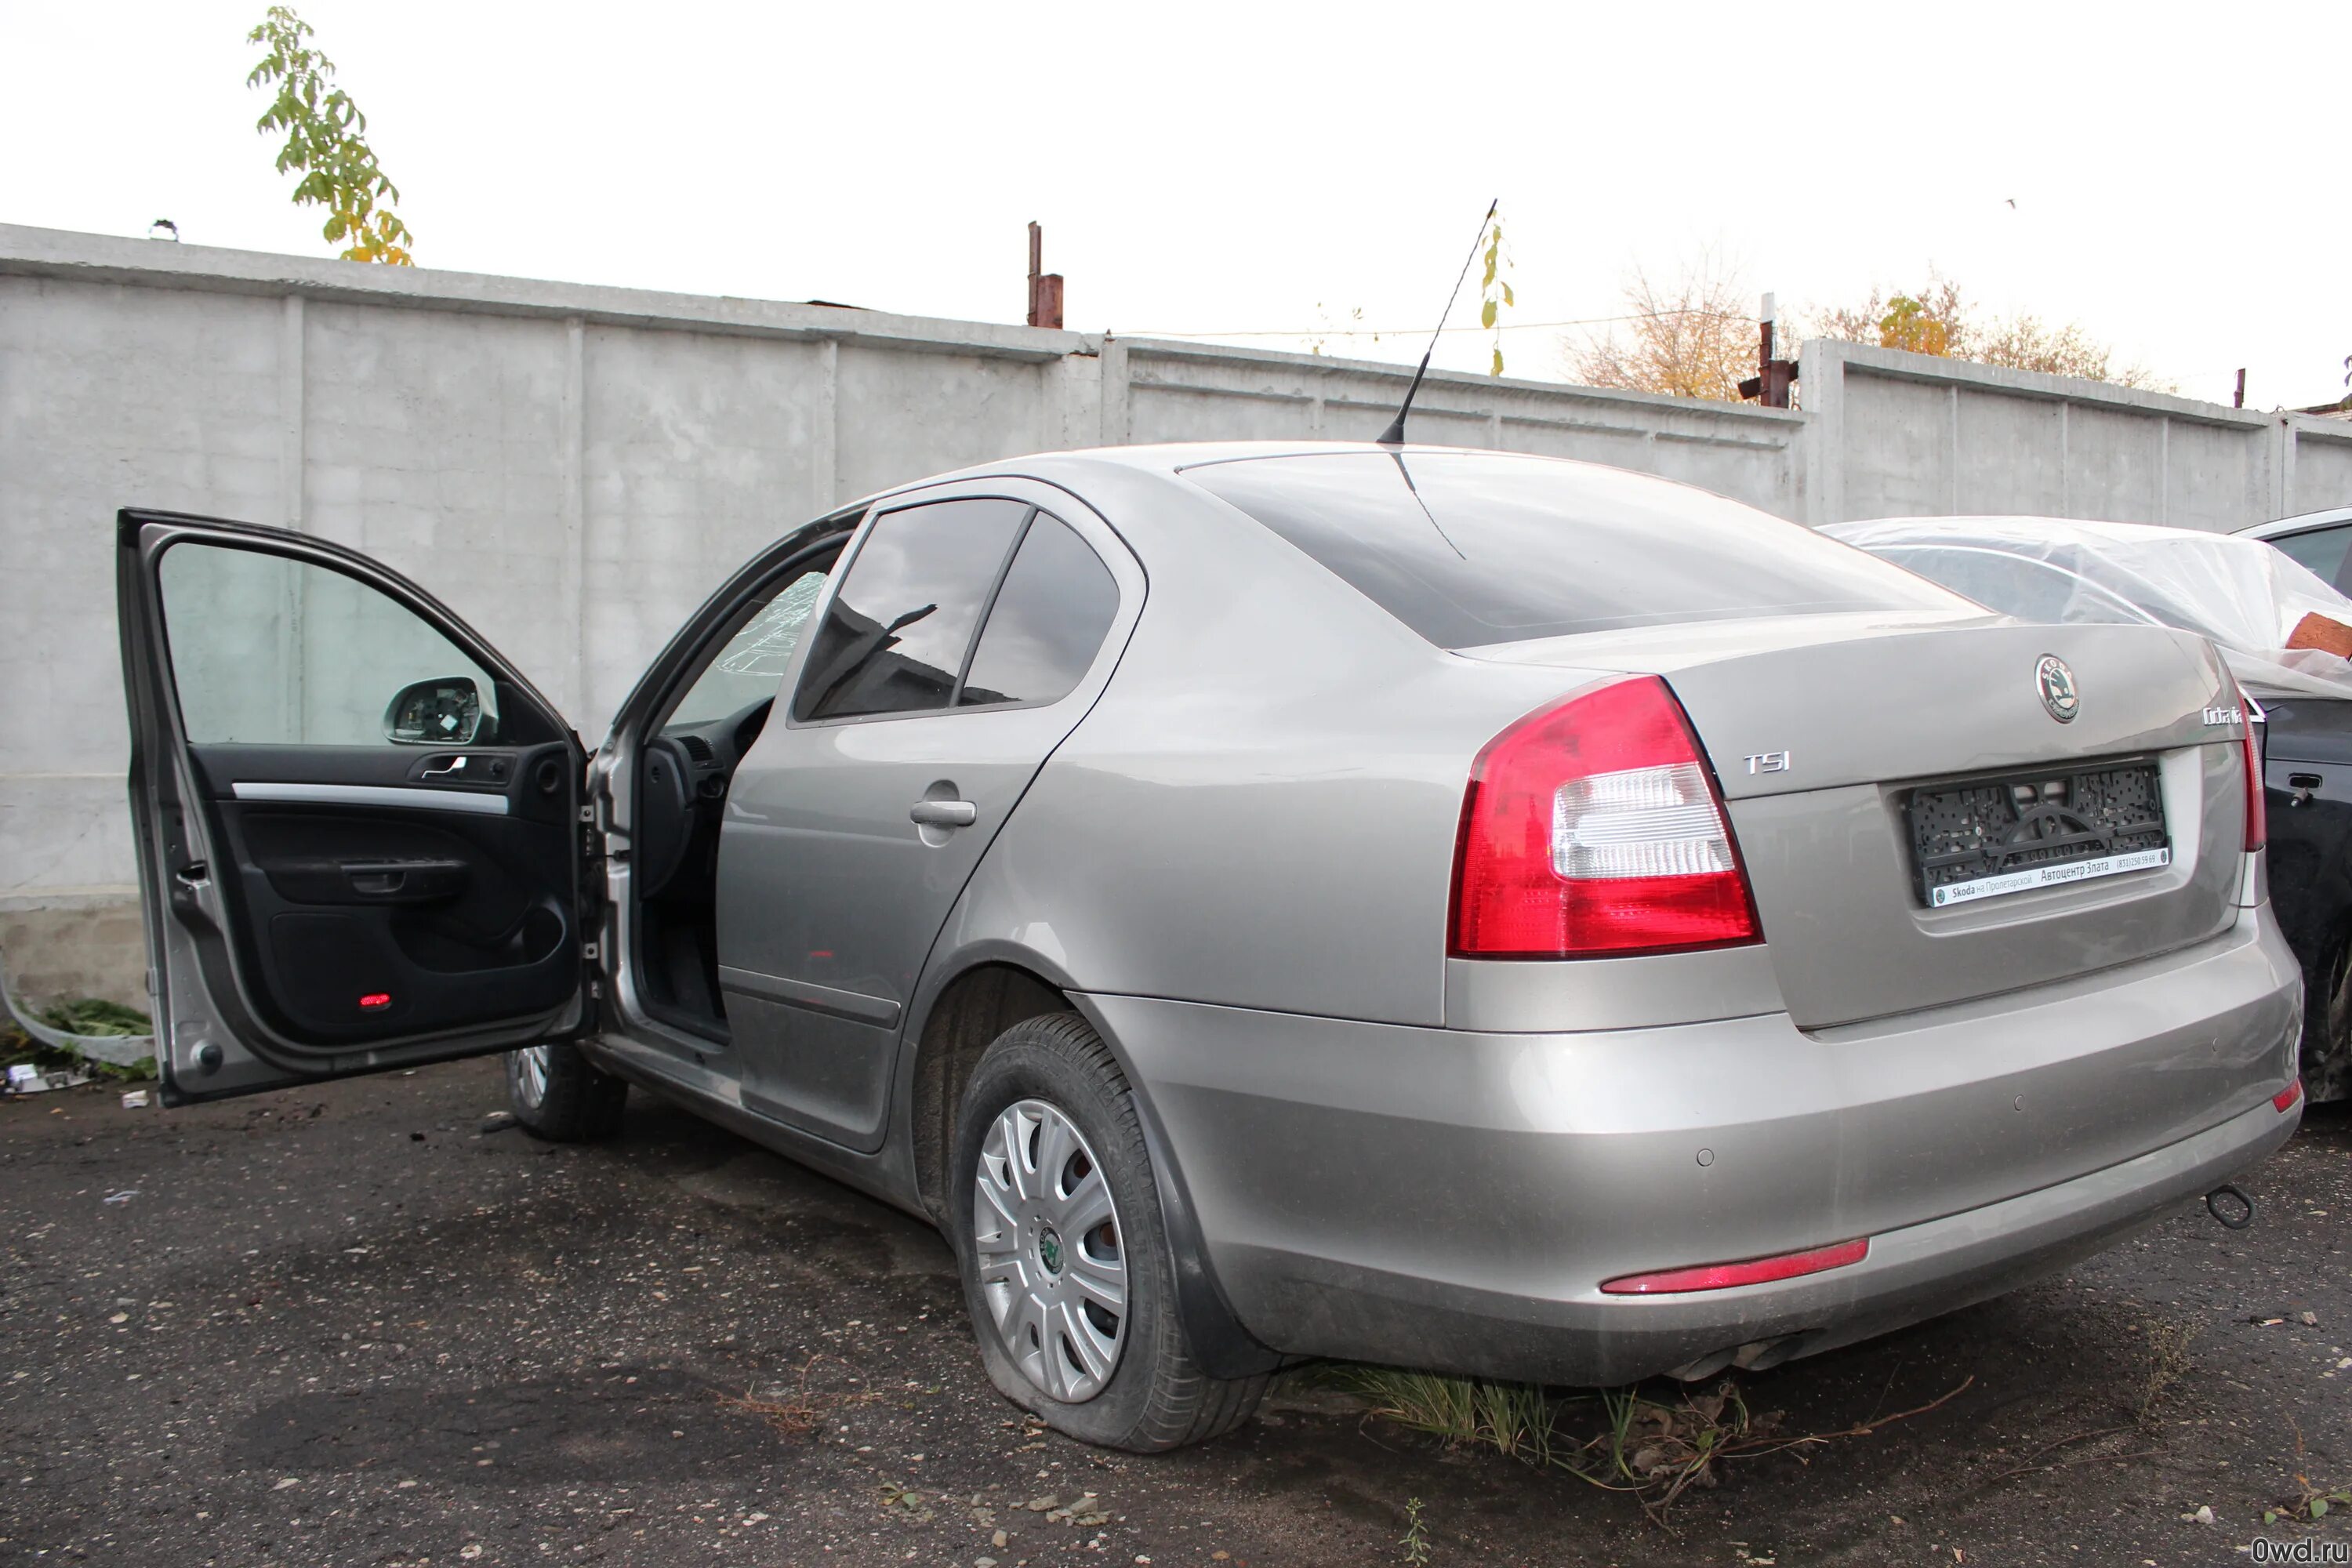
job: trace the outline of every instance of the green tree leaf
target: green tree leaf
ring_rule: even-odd
[[[247,75],[247,89],[275,89],[273,100],[256,123],[257,133],[285,136],[274,163],[279,174],[301,174],[291,195],[295,205],[327,208],[321,236],[331,243],[350,238],[341,258],[396,265],[414,265],[406,246],[414,239],[404,222],[377,202],[397,203],[401,193],[383,172],[364,140],[367,118],[343,89],[331,85],[336,68],[323,54],[301,42],[314,31],[287,5],[272,5],[246,39],[268,50]]]

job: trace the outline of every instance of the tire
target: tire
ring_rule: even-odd
[[[598,1070],[571,1044],[552,1044],[508,1052],[505,1061],[510,1109],[522,1127],[536,1137],[553,1142],[590,1142],[611,1138],[620,1131],[627,1088],[625,1081]]]
[[[1176,1294],[1174,1267],[1132,1093],[1108,1047],[1079,1015],[1064,1012],[1018,1023],[992,1042],[974,1071],[961,1107],[950,1179],[949,1225],[982,1361],[1000,1393],[1068,1436],[1092,1445],[1139,1453],[1164,1451],[1221,1436],[1253,1415],[1271,1378],[1217,1379],[1203,1373],[1192,1356]],[[1104,1312],[1098,1293],[1114,1259],[1122,1279],[1120,1314]],[[1013,1142],[1025,1136],[1036,1167],[1020,1174],[1033,1198],[1014,1184]],[[1107,1370],[1102,1364],[1106,1319],[1116,1321]],[[1064,1239],[1055,1226],[1061,1218],[1085,1229]],[[1110,1234],[1094,1217],[1108,1212]]]
[[[2307,977],[2304,1033],[2300,1049],[2300,1070],[2308,1100],[2314,1102],[2339,1100],[2352,1095],[2352,938],[2334,943],[2325,960]]]

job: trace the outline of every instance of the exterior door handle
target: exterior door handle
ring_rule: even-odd
[[[973,803],[962,800],[934,800],[925,799],[913,804],[908,814],[909,820],[920,826],[952,828],[972,826],[978,819],[978,808]]]

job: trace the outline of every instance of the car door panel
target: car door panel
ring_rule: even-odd
[[[1039,769],[1098,695],[1144,597],[1142,571],[1108,525],[1066,494],[1042,486],[977,480],[971,489],[905,498],[912,506],[984,496],[1024,500],[1048,527],[1074,531],[1110,590],[1115,609],[1083,630],[1084,657],[1066,686],[1036,702],[992,690],[975,693],[976,706],[955,705],[962,671],[948,683],[924,672],[958,657],[936,648],[919,658],[924,668],[836,683],[842,637],[810,637],[785,681],[794,712],[773,719],[737,771],[721,831],[718,913],[721,982],[741,1063],[743,1104],[788,1125],[863,1152],[881,1144],[906,1009],[948,912]],[[950,705],[807,722],[809,692],[838,689],[880,703],[893,691]],[[1029,536],[1024,523],[988,589],[973,637],[985,644],[990,617]],[[883,639],[908,611],[887,605],[853,605],[845,624]],[[833,594],[854,597],[861,552],[891,511],[878,507],[834,583]],[[1001,668],[1028,669],[1034,659],[1014,659]],[[945,588],[929,604],[956,602]]]
[[[773,725],[739,772],[722,835],[719,909],[728,1005],[745,1051],[745,1102],[793,1125],[862,1148],[879,1143],[901,1016],[939,927],[1045,756],[1076,721],[1073,712],[1036,709],[965,712],[793,731]],[[974,808],[970,826],[919,826],[909,814],[922,801],[963,801]]]
[[[338,1046],[446,1027],[496,1013],[549,1011],[569,996],[576,982],[576,959],[567,953],[572,917],[563,901],[546,889],[563,886],[575,848],[573,826],[564,820],[563,748],[402,753],[389,749],[226,745],[192,748],[191,758],[223,832],[245,910],[246,957],[267,1010],[282,1029]],[[422,783],[425,773],[454,773],[482,783]]]
[[[576,1032],[584,1020],[583,832],[577,819],[583,757],[556,712],[472,632],[420,590],[355,553],[290,533],[201,519],[125,511],[120,522],[119,588],[134,744],[131,795],[158,1012],[159,1060],[167,1104],[253,1091],[306,1079],[497,1050]],[[497,732],[433,746],[390,740],[387,701],[420,669],[437,679],[459,662],[478,672]],[[184,550],[220,552],[221,560],[164,567]]]

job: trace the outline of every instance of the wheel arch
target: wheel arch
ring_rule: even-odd
[[[1244,1329],[1213,1274],[1179,1161],[1130,1058],[1091,1001],[1052,960],[1015,942],[987,940],[971,944],[925,979],[908,1036],[900,1103],[907,1108],[898,1131],[909,1155],[914,1189],[922,1210],[944,1226],[949,1164],[955,1134],[954,1111],[983,1052],[1003,1032],[1029,1018],[1069,1010],[1081,1016],[1111,1052],[1134,1098],[1154,1178],[1161,1220],[1173,1257],[1180,1310],[1195,1361],[1213,1377],[1243,1378],[1271,1371],[1285,1361]]]

